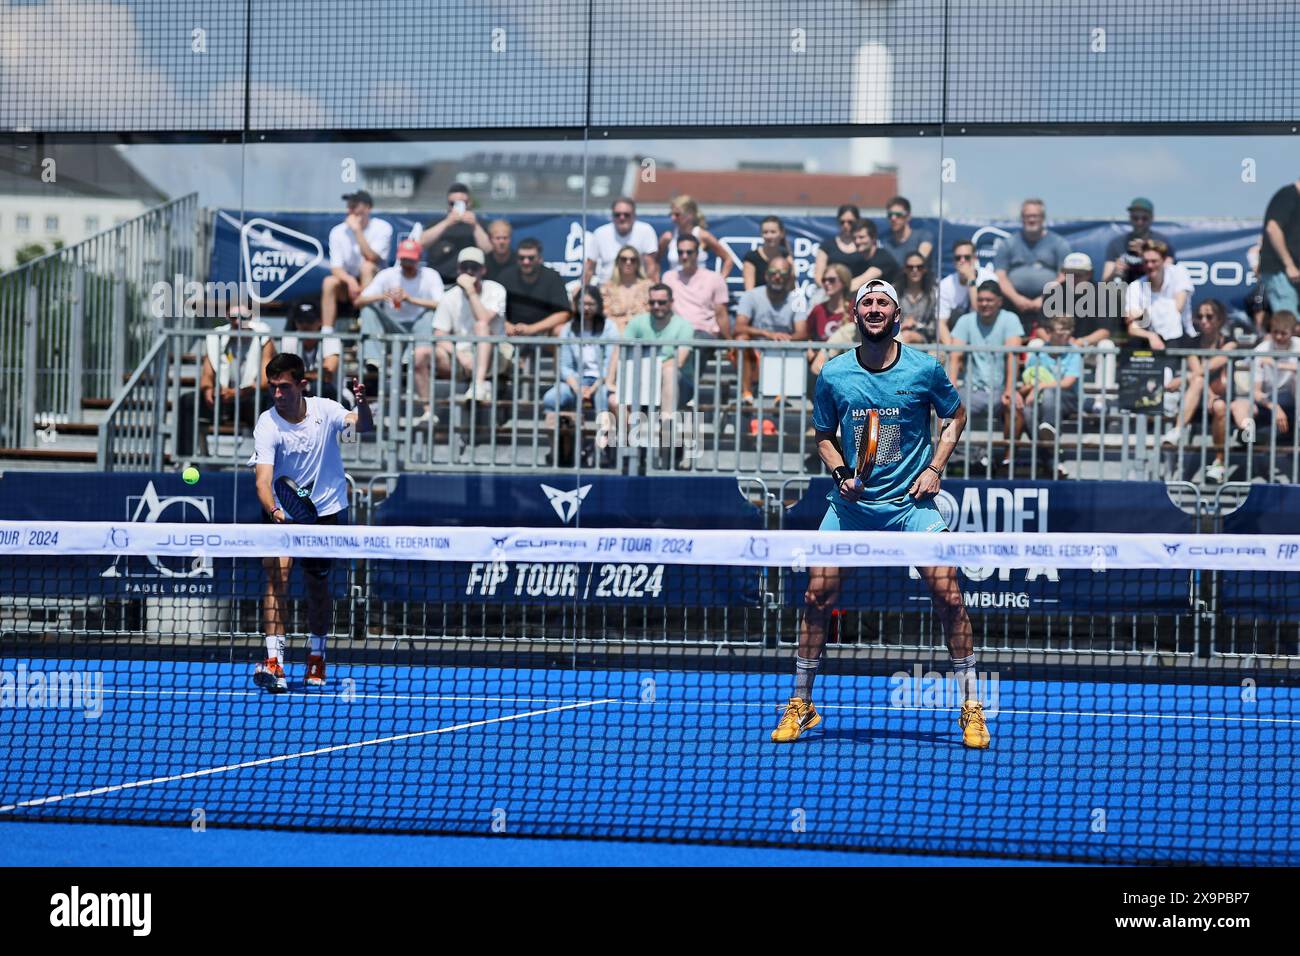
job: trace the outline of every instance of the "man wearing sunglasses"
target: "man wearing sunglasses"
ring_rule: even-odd
[[[972,309],[971,298],[978,286],[989,280],[997,280],[992,266],[980,263],[974,244],[969,240],[958,240],[952,247],[955,271],[942,279],[939,288],[938,320],[946,323],[950,331],[955,320]]]
[[[905,263],[908,256],[917,252],[926,259],[928,268],[933,270],[934,264],[931,257],[935,246],[933,234],[929,230],[922,228],[914,228],[911,224],[911,206],[909,200],[901,196],[895,196],[889,200],[886,207],[888,231],[880,237],[880,247],[888,253],[899,263]]]
[[[591,241],[586,253],[582,283],[583,288],[592,283],[593,275],[598,286],[609,281],[614,272],[615,259],[623,246],[632,245],[641,256],[646,276],[656,282],[659,276],[658,257],[658,239],[652,226],[637,218],[635,201],[621,196],[613,202],[611,209],[612,221],[597,228],[591,235]]]
[[[802,291],[794,287],[794,270],[792,260],[777,255],[768,262],[765,276],[766,284],[749,290],[741,297],[737,306],[735,337],[743,341],[802,341],[807,339],[807,304]],[[745,349],[742,373],[742,398],[748,405],[754,402],[754,385],[758,375],[759,349]]]
[[[1146,272],[1143,260],[1142,247],[1144,240],[1153,239],[1163,242],[1168,247],[1170,261],[1174,256],[1173,247],[1168,237],[1152,229],[1154,210],[1152,201],[1144,197],[1133,198],[1127,210],[1131,227],[1128,233],[1114,236],[1107,245],[1105,252],[1106,261],[1103,272],[1103,283],[1115,279],[1125,282],[1138,281]]]

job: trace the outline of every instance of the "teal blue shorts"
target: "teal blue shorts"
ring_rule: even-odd
[[[937,532],[949,530],[947,524],[931,498],[909,499],[899,502],[875,502],[864,505],[832,500],[825,516],[819,530]]]

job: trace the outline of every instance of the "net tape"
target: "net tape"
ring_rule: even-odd
[[[779,531],[582,528],[554,529],[481,527],[355,526],[338,528],[258,524],[200,525],[179,523],[121,524],[106,522],[0,521],[0,555],[153,555],[206,558],[258,558],[270,555],[331,558],[477,562],[526,558],[536,562],[569,562],[581,559],[655,561],[684,565],[896,567],[981,563],[1005,568],[1144,569],[1265,571],[1300,572],[1300,536],[1277,535],[1036,533],[1012,535],[1003,532],[919,533],[786,530]]]

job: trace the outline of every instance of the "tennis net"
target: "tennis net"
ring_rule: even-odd
[[[1300,659],[1298,655],[1300,540],[1286,536],[878,533],[65,523],[0,521],[0,821],[43,820],[666,840],[1131,863],[1298,864],[1300,825],[1290,807],[1300,779]],[[828,635],[813,681],[799,686],[819,716],[796,706],[796,656],[804,622]],[[1248,655],[1215,651],[1214,635],[1231,620],[1258,635]],[[287,633],[283,690],[272,673],[253,679],[280,624]],[[322,687],[306,682],[314,632],[327,630]],[[835,610],[807,613],[804,594],[829,587],[839,580]],[[974,651],[956,660],[944,637],[968,621]],[[948,599],[932,604],[929,567],[958,567],[935,585]],[[1142,639],[1116,641],[1117,622],[1145,622]]]

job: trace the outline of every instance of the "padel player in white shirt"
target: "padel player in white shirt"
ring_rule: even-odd
[[[306,370],[300,356],[282,352],[268,362],[265,373],[272,396],[272,407],[261,414],[254,431],[256,490],[268,522],[283,523],[288,519],[273,489],[274,481],[284,475],[308,493],[320,524],[346,524],[348,496],[339,438],[344,429],[354,426],[359,433],[369,432],[375,427],[360,381],[352,386],[357,409],[349,413],[333,399],[306,396]],[[255,668],[254,683],[275,693],[288,690],[284,669],[286,642],[284,614],[287,610],[287,586],[294,559],[288,557],[267,557],[262,560],[267,573],[264,607],[267,659]],[[311,687],[324,687],[326,643],[332,617],[332,601],[329,584],[332,561],[326,558],[304,558],[310,643],[306,682]]]

